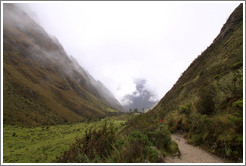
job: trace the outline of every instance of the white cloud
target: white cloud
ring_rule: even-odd
[[[57,3],[40,3],[31,4],[30,7],[36,12],[43,27],[51,34],[57,37],[64,47],[68,54],[76,58],[81,65],[93,76],[101,81],[111,90],[119,101],[124,95],[132,93],[136,89],[134,81],[137,78],[142,78],[147,80],[146,86],[150,89],[154,91],[159,99],[172,87],[182,73],[196,57],[210,45],[219,32],[226,20],[234,9],[238,6],[239,2],[176,2],[154,1],[142,1],[137,2],[121,1],[114,2],[106,1],[101,2],[97,1],[85,2]]]

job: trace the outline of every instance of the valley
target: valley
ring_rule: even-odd
[[[243,4],[239,5],[228,18],[217,37],[213,41],[187,68],[172,87],[160,100],[156,100],[154,93],[148,89],[148,85],[145,79],[135,80],[135,90],[123,97],[124,103],[114,96],[113,89],[110,89],[99,80],[95,79],[73,56],[68,55],[63,47],[56,38],[49,34],[22,9],[16,5],[6,3],[3,8],[3,92],[3,132],[3,163],[164,163],[222,163],[226,162],[235,163],[243,163],[244,130],[244,104],[243,91],[244,87],[243,36],[244,32],[243,25]],[[157,77],[165,77],[163,70]],[[116,73],[119,79],[121,74]],[[115,88],[120,91],[121,87]]]

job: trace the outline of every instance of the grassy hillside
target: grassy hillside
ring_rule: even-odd
[[[98,119],[106,116],[108,107],[112,106],[103,100],[105,96],[99,94],[95,86],[91,85],[88,79],[68,57],[64,50],[57,40],[49,35],[35,22],[24,12],[12,4],[4,4],[3,11],[3,99],[3,118],[4,124],[32,126],[58,124],[82,121],[86,119]]]
[[[146,118],[159,118],[164,117],[164,121],[171,132],[179,131],[184,132],[190,143],[202,146],[206,149],[223,157],[237,161],[241,161],[243,153],[243,5],[241,4],[231,15],[222,28],[220,33],[211,45],[199,56],[195,59],[168,93],[163,97],[159,103],[153,110],[146,113]]]

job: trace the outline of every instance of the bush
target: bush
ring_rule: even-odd
[[[235,135],[231,133],[224,133],[218,137],[216,151],[218,153],[223,157],[225,157],[234,161],[238,161],[239,158],[243,158],[243,136],[242,134],[238,135]]]
[[[144,132],[148,137],[153,146],[154,146],[160,150],[165,157],[166,154],[171,155],[173,155],[178,153],[179,151],[178,147],[176,143],[172,141],[171,136],[171,134],[168,129],[168,126],[164,125],[154,125],[147,128],[144,131]]]
[[[214,94],[215,92],[214,87],[212,85],[208,85],[210,86],[202,87],[199,91],[199,96],[200,98],[197,104],[197,109],[200,114],[205,115],[210,115],[214,113],[215,111],[215,94]]]
[[[87,130],[83,138],[77,139],[75,143],[70,145],[70,149],[64,152],[64,153],[61,157],[57,157],[57,162],[77,162],[81,163],[90,162],[113,162],[122,163],[157,162],[163,162],[163,156],[166,154],[177,154],[178,150],[178,146],[171,140],[170,133],[167,128],[164,124],[157,124],[151,125],[151,120],[147,121],[145,119],[149,117],[139,115],[140,119],[134,118],[128,121],[128,125],[131,124],[129,128],[122,130],[120,133],[116,134],[117,130],[112,125],[108,125],[105,123],[103,127],[97,130]]]
[[[134,143],[142,145],[150,146],[151,144],[147,136],[143,134],[139,131],[135,130],[137,131],[132,132],[130,136],[129,137],[129,141],[130,143]]]
[[[234,102],[233,102],[232,106],[234,107],[238,107],[239,109],[243,109],[243,100],[241,99],[242,100],[238,100]]]
[[[198,116],[193,118],[193,121],[191,118],[190,122],[194,122],[195,123],[190,123],[190,129],[188,133],[186,135],[188,139],[188,142],[193,144],[195,145],[206,146],[210,151],[214,152],[222,157],[236,161],[239,159],[237,158],[242,158],[243,150],[243,137],[241,133],[243,132],[243,118],[232,115],[225,121],[224,119],[219,121],[213,117],[205,115],[201,115],[203,116]],[[219,115],[216,116],[220,118],[222,118]]]
[[[231,64],[231,69],[234,70],[235,70],[242,67],[243,65],[243,63],[242,62],[238,62],[236,63],[232,65]]]
[[[57,162],[99,162],[103,161],[110,155],[112,150],[113,150],[112,145],[115,142],[116,138],[116,127],[115,129],[111,123],[108,127],[106,121],[104,125],[101,129],[95,130],[90,129],[85,132],[85,136],[82,138],[77,138],[75,143],[71,145],[69,150],[64,152],[64,153],[61,157],[57,157]]]
[[[159,149],[163,150],[163,151],[167,150],[169,145],[171,142],[171,136],[170,138],[171,133],[168,130],[166,126],[162,125],[161,125],[157,127],[151,127],[147,129],[146,130],[145,132],[149,139],[153,144],[155,146]]]
[[[192,106],[190,104],[186,104],[184,105],[179,107],[179,112],[182,114],[189,115],[191,112],[190,107]]]
[[[116,152],[117,153],[112,153],[112,155],[109,160],[111,162],[115,162],[122,163],[122,162],[126,163],[130,163],[149,162],[157,162],[158,156],[157,152],[151,148],[152,143],[150,141],[147,135],[144,134],[137,130],[135,130],[128,135],[130,136],[125,136],[124,139],[125,140],[123,144],[122,141],[117,142],[114,146],[119,148],[115,150]],[[120,147],[119,145],[120,143]]]

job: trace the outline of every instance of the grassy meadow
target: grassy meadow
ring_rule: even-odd
[[[99,121],[92,122],[88,123],[88,122],[79,123],[63,125],[57,125],[46,127],[47,126],[30,128],[7,125],[4,126],[3,131],[3,163],[48,163],[56,161],[56,157],[69,148],[69,144],[74,143],[75,139],[81,137],[85,134],[85,130],[91,128],[99,128],[103,125],[105,121],[111,121],[114,125],[119,127],[125,123],[127,119],[128,115],[122,115],[117,117],[105,118]]]

